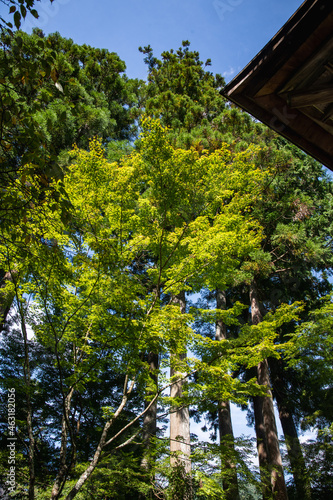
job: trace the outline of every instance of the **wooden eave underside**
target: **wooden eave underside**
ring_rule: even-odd
[[[241,73],[234,78],[224,89],[223,94],[230,100],[285,137],[332,170],[333,169],[333,0],[306,0],[283,27]]]

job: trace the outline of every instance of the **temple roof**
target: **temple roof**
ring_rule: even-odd
[[[333,171],[333,0],[306,0],[280,30],[252,60],[223,90],[224,96],[285,137]]]

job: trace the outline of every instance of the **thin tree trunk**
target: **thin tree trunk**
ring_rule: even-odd
[[[230,405],[229,401],[220,401],[218,407],[219,428],[220,440],[220,444],[223,444],[230,452],[227,457],[223,457],[223,463],[227,470],[223,480],[223,488],[225,491],[225,496],[227,500],[239,500],[239,492],[236,465],[233,457],[235,456],[234,439],[231,416]],[[227,331],[225,323],[221,320],[217,320],[216,325],[216,340],[220,341],[227,338]],[[226,310],[226,291],[216,290],[216,303],[217,309]]]
[[[280,452],[276,424],[275,419],[273,402],[270,383],[268,363],[266,358],[257,365],[257,374],[258,384],[266,387],[267,396],[261,398],[261,410],[264,430],[266,437],[268,464],[268,468],[270,476],[270,480],[271,490],[276,500],[287,500],[288,498],[286,486],[284,478],[281,455]],[[256,286],[252,281],[250,288],[251,317],[253,326],[259,324],[262,320]],[[264,484],[264,490],[263,494],[265,499],[266,489]],[[262,426],[261,422],[257,423]],[[260,468],[262,466],[259,461]]]
[[[104,447],[114,440],[122,431],[119,432],[107,441],[107,436],[108,432],[112,425],[118,417],[122,412],[127,403],[129,395],[130,395],[134,387],[135,379],[131,381],[129,389],[128,386],[128,377],[126,376],[125,380],[122,400],[118,408],[111,419],[106,422],[103,429],[100,439],[98,443],[93,457],[89,465],[86,469],[81,475],[64,500],[72,500],[77,494],[84,484],[92,474],[98,463]],[[132,423],[135,421],[133,419]],[[127,427],[125,426],[123,430]]]
[[[297,431],[293,418],[292,413],[286,402],[286,397],[287,391],[284,377],[283,368],[280,361],[273,359],[269,363],[271,368],[272,376],[274,397],[275,397],[277,403],[281,425],[284,433],[288,455],[294,479],[298,499],[311,500],[311,487],[302,450]]]
[[[144,416],[143,425],[143,444],[144,448],[142,462],[141,460],[141,465],[144,469],[149,470],[149,453],[151,450],[151,444],[152,438],[156,436],[157,426],[157,399],[148,409]],[[149,352],[147,358],[147,362],[149,366],[150,372],[150,377],[154,385],[157,386],[158,355],[152,352]],[[149,401],[147,399],[145,402],[145,409],[149,405]],[[151,396],[157,392],[149,392],[146,396]]]
[[[182,479],[184,483],[184,500],[192,500],[191,468],[190,453],[191,453],[190,440],[190,427],[189,408],[185,407],[177,408],[175,407],[171,409],[170,418],[170,442],[171,464],[174,468],[178,468],[183,475]],[[173,398],[182,398],[184,381],[180,380],[171,386],[169,395]],[[173,297],[172,302],[179,305],[181,312],[185,313],[186,306],[185,301],[185,292],[180,292],[178,295]],[[181,373],[172,367],[170,368],[170,377],[178,376],[181,377]],[[178,355],[181,360],[186,358],[186,354]]]
[[[190,450],[190,434],[189,411],[188,406],[177,409],[173,407],[170,416],[170,453],[179,452],[178,458],[171,457],[171,464],[177,463],[177,458],[181,461],[183,463],[186,473],[191,473]],[[173,398],[178,398],[182,397],[183,380],[175,383],[171,386],[170,395]],[[172,369],[171,370],[171,377],[179,374],[180,373]],[[181,360],[185,357],[181,356]]]
[[[59,470],[52,489],[51,496],[51,500],[57,499],[61,493],[66,480],[69,468],[67,464],[67,448],[68,430],[69,414],[71,406],[71,403],[74,391],[74,388],[71,388],[70,392],[66,395],[63,405],[62,427],[61,436],[60,459]]]

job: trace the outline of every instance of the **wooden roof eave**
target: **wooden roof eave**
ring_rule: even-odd
[[[333,136],[329,125],[323,123],[333,115],[333,108],[330,104],[330,98],[333,94],[329,86],[322,85],[315,89],[296,89],[285,87],[299,72],[298,80],[305,80],[302,73],[307,69],[305,63],[312,57],[316,65],[321,58],[323,50],[319,54],[319,49],[324,45],[326,52],[332,53],[333,4],[325,0],[306,0],[290,19],[259,53],[222,91],[224,96],[273,129],[333,170]],[[328,104],[325,116],[313,107],[313,116],[307,115],[307,106],[319,104],[324,102]],[[321,126],[316,116],[316,111],[321,117]],[[318,56],[314,56],[318,51]]]

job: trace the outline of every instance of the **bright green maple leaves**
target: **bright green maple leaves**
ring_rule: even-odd
[[[157,120],[145,119],[143,123],[143,132],[139,150],[114,163],[108,162],[98,139],[91,140],[89,151],[74,149],[71,154],[72,162],[62,182],[54,185],[54,190],[59,190],[59,205],[48,199],[38,207],[30,206],[25,220],[26,232],[16,233],[19,240],[29,244],[29,253],[22,261],[22,294],[32,293],[38,306],[35,327],[41,341],[59,349],[71,342],[75,343],[75,360],[85,364],[90,356],[96,357],[110,341],[113,347],[108,353],[116,359],[115,365],[121,372],[130,362],[135,370],[142,366],[139,353],[146,349],[167,353],[199,341],[192,330],[193,314],[181,315],[170,302],[170,297],[184,291],[199,291],[204,287],[212,289],[230,286],[245,276],[241,266],[249,255],[258,249],[262,237],[261,228],[251,216],[251,206],[261,196],[262,186],[268,174],[256,167],[257,150],[252,148],[240,153],[232,153],[227,146],[212,153],[174,148],[168,140],[168,131]],[[64,221],[60,214],[64,198],[71,206],[71,220]],[[17,198],[22,192],[18,181]],[[29,177],[29,187],[34,185]]]
[[[216,286],[214,280],[225,283],[231,280],[232,271],[244,256],[257,248],[261,237],[260,227],[250,218],[249,211],[252,202],[260,196],[261,185],[266,175],[254,165],[255,150],[232,155],[226,147],[211,154],[173,148],[168,141],[167,132],[158,121],[145,120],[142,125],[144,130],[139,153],[134,153],[118,163],[109,163],[104,159],[101,145],[95,141],[90,142],[90,152],[76,150],[74,163],[65,179],[66,189],[81,221],[86,230],[85,238],[88,245],[95,251],[99,248],[115,258],[129,259],[128,263],[145,258],[145,270],[156,287],[163,287],[164,293],[175,293],[184,286],[189,290],[206,284]]]
[[[259,392],[258,386],[252,381],[244,384],[230,375],[234,369],[243,364],[250,365],[274,351],[276,321],[264,322],[259,333],[250,328],[240,340],[216,342],[195,333],[193,325],[198,316],[213,321],[218,311],[197,310],[182,314],[179,307],[172,302],[172,297],[181,292],[228,287],[246,276],[242,265],[250,254],[258,250],[262,236],[261,228],[251,215],[251,207],[260,196],[268,174],[257,166],[257,150],[252,148],[240,153],[234,153],[226,146],[212,153],[174,148],[169,140],[168,131],[156,120],[147,119],[142,122],[143,131],[139,149],[117,162],[108,162],[99,139],[92,140],[88,151],[75,148],[71,153],[71,163],[62,182],[54,182],[53,188],[59,195],[57,204],[51,196],[38,206],[29,205],[25,223],[29,236],[29,252],[20,262],[21,272],[16,281],[17,299],[33,298],[34,308],[31,324],[38,343],[52,355],[62,397],[69,405],[73,394],[83,394],[88,384],[99,382],[105,364],[113,373],[132,381],[129,385],[144,399],[146,388],[150,387],[161,399],[162,389],[173,383],[161,371],[156,388],[150,385],[149,367],[142,356],[145,351],[159,353],[163,358],[163,366],[169,366],[177,358],[177,369],[186,377],[195,371],[200,376],[196,383],[188,383],[183,395],[188,403],[221,398],[244,402],[249,393]],[[108,430],[107,442],[112,440],[112,427],[121,413],[124,424],[124,439],[130,438],[128,431],[138,419],[127,421],[119,399],[120,389],[117,394],[107,396],[104,406],[118,409],[105,424]],[[61,208],[65,200],[70,207],[71,219],[62,218]],[[12,195],[20,199],[22,187],[18,180]],[[36,181],[31,177],[24,179],[30,189]],[[18,242],[24,242],[24,232],[17,232]],[[190,348],[193,357],[171,356],[184,354]],[[235,311],[227,311],[226,315],[233,316]]]
[[[267,175],[255,165],[257,151],[251,148],[243,153],[231,153],[227,146],[212,153],[178,149],[170,144],[167,131],[157,120],[145,119],[143,123],[143,132],[139,149],[119,162],[110,163],[105,159],[103,149],[98,140],[91,141],[89,151],[75,149],[72,154],[73,162],[64,180],[65,187],[74,210],[73,217],[80,232],[82,255],[72,258],[72,266],[80,266],[79,276],[81,281],[86,273],[88,282],[97,284],[89,299],[97,299],[100,318],[105,318],[105,324],[98,329],[112,330],[114,335],[128,340],[133,361],[141,350],[150,349],[154,352],[168,352],[181,349],[196,338],[190,326],[193,322],[193,314],[181,315],[174,306],[168,303],[168,298],[184,290],[198,291],[203,287],[216,288],[233,283],[244,259],[260,245],[261,229],[251,217],[251,204],[261,196],[262,185]],[[83,295],[85,288],[81,283],[78,287]]]

